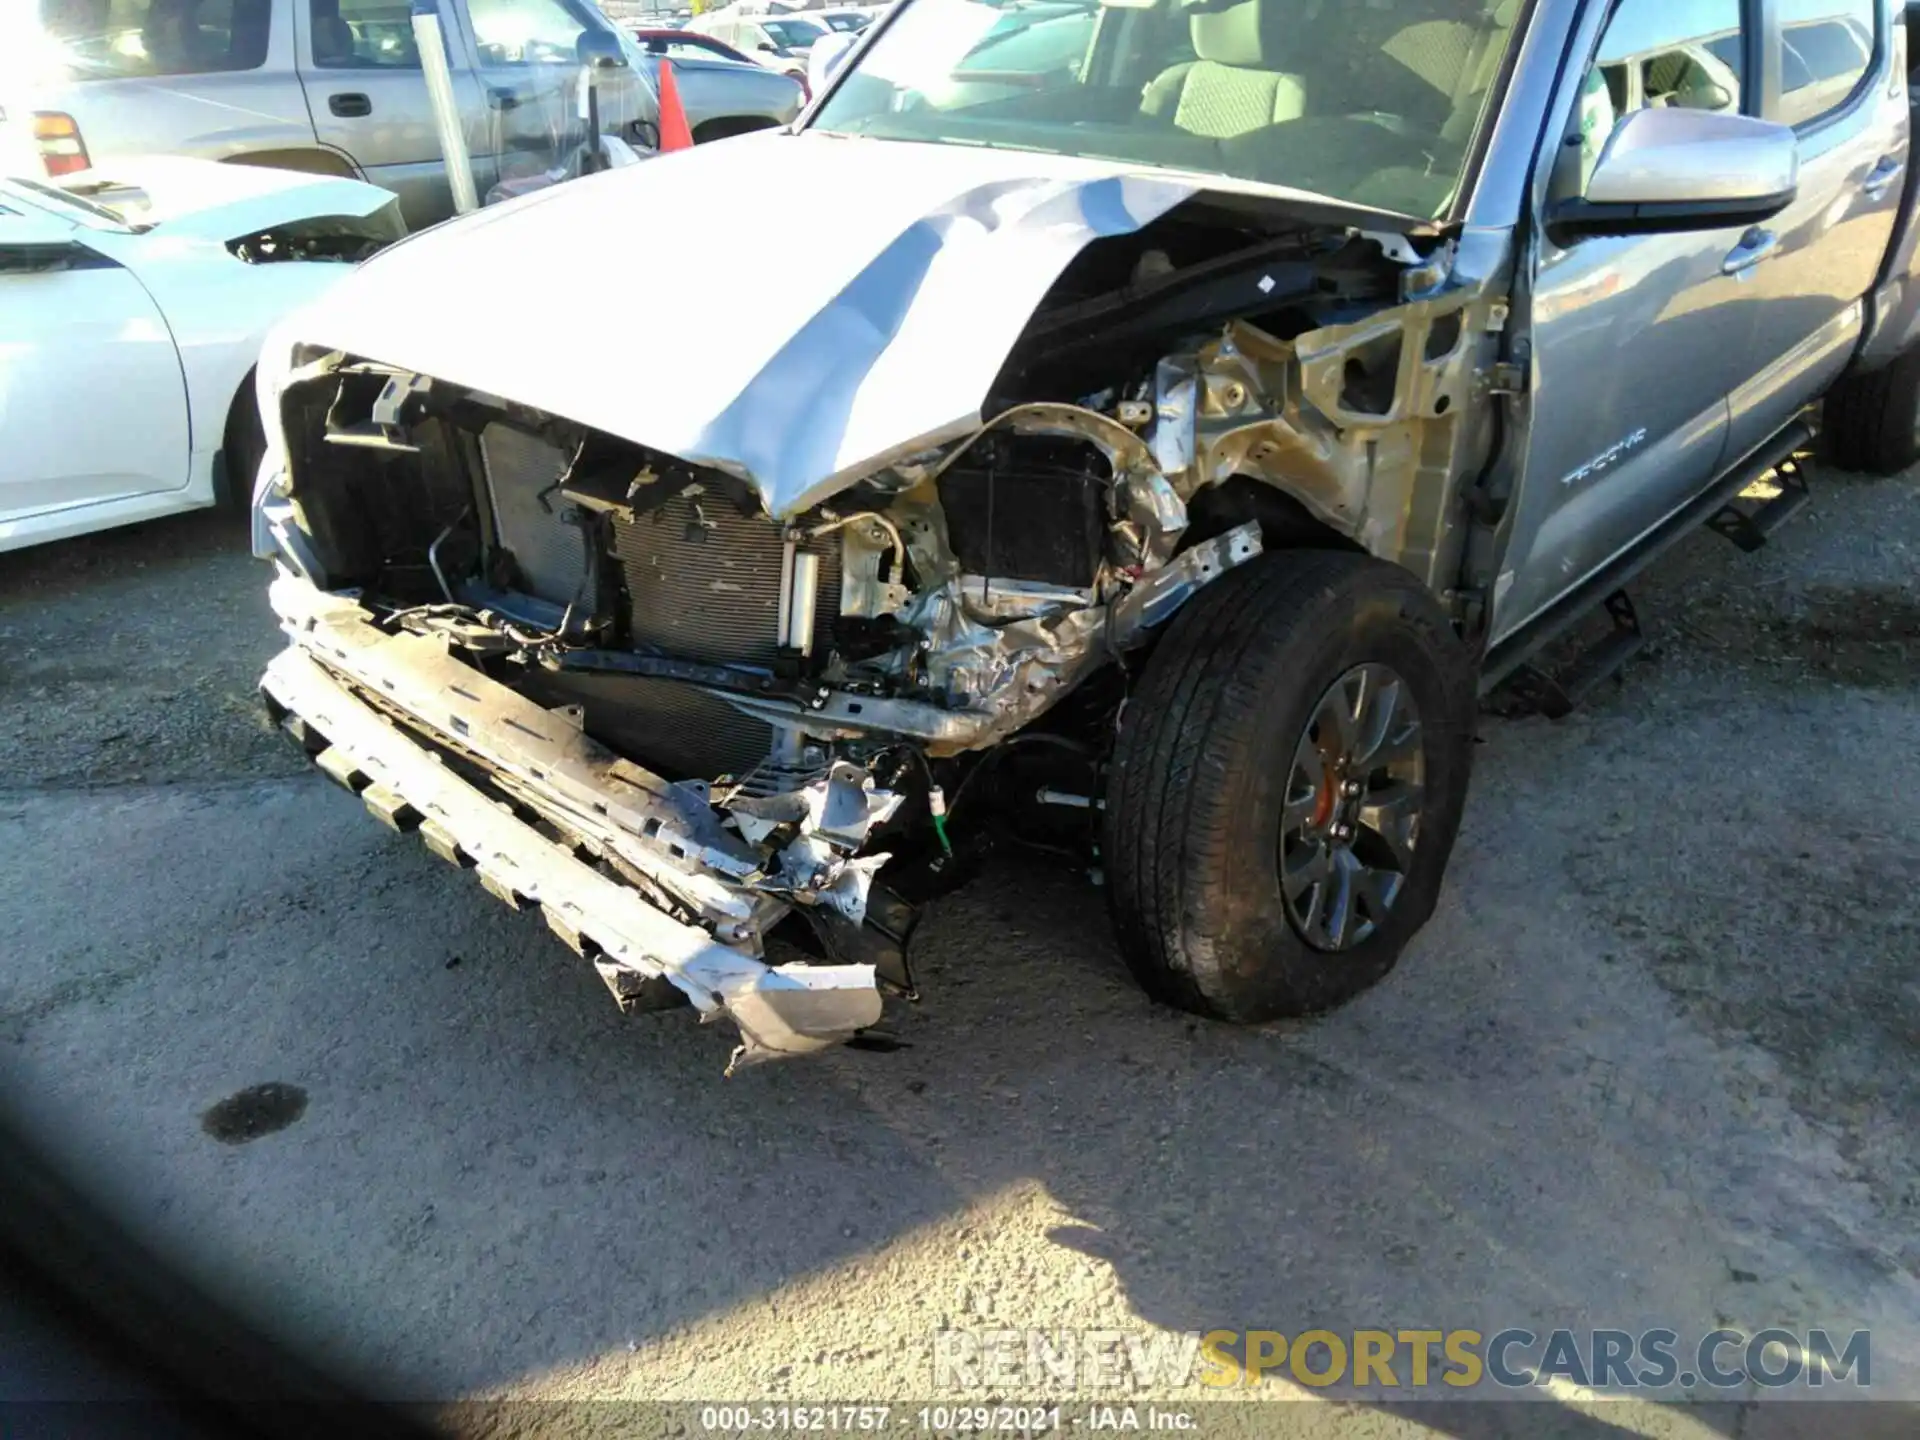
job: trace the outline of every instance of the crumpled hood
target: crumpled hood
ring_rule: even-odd
[[[367,217],[395,202],[393,194],[357,180],[174,156],[143,156],[100,160],[93,169],[51,183],[112,210],[131,225],[153,227],[169,238],[191,238],[224,242],[297,219],[326,216]]]
[[[566,184],[423,232],[368,262],[271,342],[319,344],[510,399],[751,481],[775,516],[801,511],[883,463],[976,427],[988,388],[1025,324],[1065,265],[1094,238],[1131,232],[1197,192],[1201,183],[1113,163],[1023,152],[772,133],[707,146]]]

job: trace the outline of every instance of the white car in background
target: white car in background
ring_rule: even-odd
[[[688,33],[704,34],[723,41],[757,64],[804,82],[807,76],[808,54],[813,45],[833,33],[827,26],[797,12],[761,13],[736,6],[695,17],[684,28]]]
[[[316,297],[360,260],[405,233],[394,194],[359,181],[159,156],[48,180],[0,170],[0,552],[229,500],[245,506],[263,444],[251,373],[267,330]]]
[[[804,12],[807,18],[827,27],[831,32],[860,34],[878,18],[880,7],[868,6],[836,6]]]

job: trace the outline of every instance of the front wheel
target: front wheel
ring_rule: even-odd
[[[249,372],[231,405],[225,432],[215,499],[218,508],[231,514],[244,514],[249,511],[256,482],[266,447],[263,424],[255,394],[253,373]]]
[[[1268,554],[1211,584],[1174,618],[1123,713],[1108,786],[1105,849],[1111,906],[1125,962],[1151,995],[1178,1008],[1247,1023],[1324,1011],[1383,978],[1432,911],[1459,824],[1469,776],[1476,694],[1470,659],[1432,594],[1400,567],[1344,552],[1293,551]]]

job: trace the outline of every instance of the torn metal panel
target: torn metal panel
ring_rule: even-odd
[[[1111,618],[1112,643],[1123,649],[1135,644],[1143,632],[1164,622],[1197,591],[1226,572],[1258,556],[1263,548],[1258,522],[1248,522],[1214,538],[1192,546],[1171,563],[1142,580],[1114,607]]]
[[[734,1051],[727,1068],[729,1076],[740,1067],[771,1059],[809,1054],[850,1039],[879,1021],[883,1008],[872,965],[808,966],[793,965],[769,968],[750,985],[738,989],[727,997],[726,1010],[741,1032],[742,1044]]]
[[[1475,467],[1488,442],[1475,400],[1489,363],[1494,301],[1451,293],[1387,309],[1362,321],[1310,331],[1286,342],[1245,321],[1236,321],[1194,355],[1167,357],[1157,369],[1154,456],[1187,501],[1201,488],[1243,475],[1264,481],[1298,500],[1316,517],[1377,555],[1438,584],[1458,566],[1457,477]]]
[[[859,618],[871,618],[890,614],[906,603],[912,593],[900,578],[905,574],[906,546],[898,526],[890,518],[870,511],[833,522],[830,526],[813,531],[815,535],[837,530],[842,538],[840,615]],[[883,569],[890,578],[882,579]]]

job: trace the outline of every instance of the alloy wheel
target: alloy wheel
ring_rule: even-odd
[[[1387,665],[1369,662],[1346,671],[1322,695],[1296,744],[1286,786],[1278,847],[1279,876],[1289,918],[1304,942],[1322,951],[1340,952],[1361,944],[1379,929],[1410,875],[1425,795],[1425,755],[1418,707],[1405,681]]]

